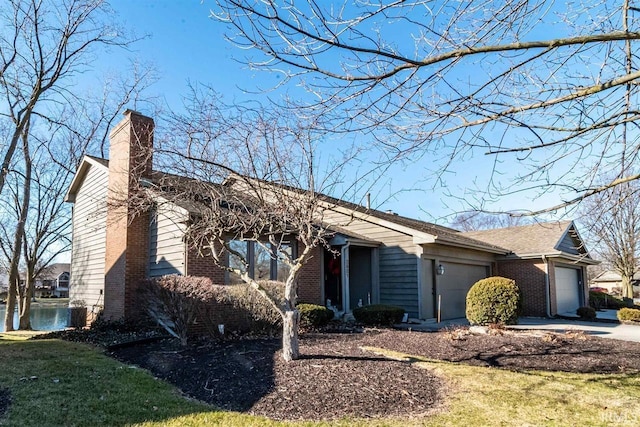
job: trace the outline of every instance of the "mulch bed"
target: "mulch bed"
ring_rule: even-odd
[[[360,349],[367,345],[440,360],[515,370],[537,370],[594,373],[640,372],[640,344],[593,337],[578,333],[562,334],[497,331],[487,334],[472,334],[466,329],[432,333],[386,330],[367,330],[362,333],[320,333],[303,335],[301,342],[301,359],[288,363],[282,361],[279,341],[275,339],[242,339],[208,343],[181,348],[175,340],[164,340],[128,346],[112,350],[110,354],[123,362],[138,365],[149,370],[155,375],[174,384],[186,394],[224,409],[245,412],[281,420],[312,419],[334,419],[347,416],[368,417],[406,417],[437,411],[443,404],[447,391],[445,382],[432,371],[418,368],[414,364],[391,360]]]
[[[9,389],[3,388],[0,387],[0,419],[6,413],[9,408],[11,404],[11,394]]]

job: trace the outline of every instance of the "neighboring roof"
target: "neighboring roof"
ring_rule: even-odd
[[[622,279],[620,274],[617,272],[612,270],[608,270],[601,273],[591,281],[595,283],[616,282],[621,282]],[[633,279],[635,281],[640,281],[640,272],[634,274]]]
[[[558,222],[535,223],[528,225],[496,229],[466,232],[461,233],[468,237],[508,248],[512,251],[512,256],[520,258],[528,258],[546,256],[563,256],[574,259],[579,259],[587,263],[597,263],[590,256],[572,221],[562,221]]]

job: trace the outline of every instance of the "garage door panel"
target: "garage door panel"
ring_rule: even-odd
[[[575,313],[580,306],[580,277],[579,270],[574,268],[560,267],[555,267],[555,274],[556,295],[557,311],[558,314],[567,313]]]
[[[439,277],[439,293],[441,297],[441,317],[443,320],[459,318],[464,318],[466,315],[466,296],[470,288],[479,280],[488,277],[488,268],[485,266],[454,263],[441,263],[445,269],[445,274]]]

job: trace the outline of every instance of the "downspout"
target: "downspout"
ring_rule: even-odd
[[[547,257],[544,255],[542,255],[542,259],[545,265],[545,284],[546,302],[545,306],[546,310],[546,315],[549,319],[551,317],[550,298],[550,287],[549,270],[549,266]]]
[[[343,309],[345,314],[351,311],[351,307],[349,305],[349,276],[348,278],[349,269],[348,250],[350,246],[350,242],[346,241],[348,242],[341,248],[341,271],[343,286]]]

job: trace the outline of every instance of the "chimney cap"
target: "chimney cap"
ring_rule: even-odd
[[[126,109],[123,114],[124,116],[133,115],[131,114],[136,115],[146,117],[145,115],[135,110],[130,109]]]

